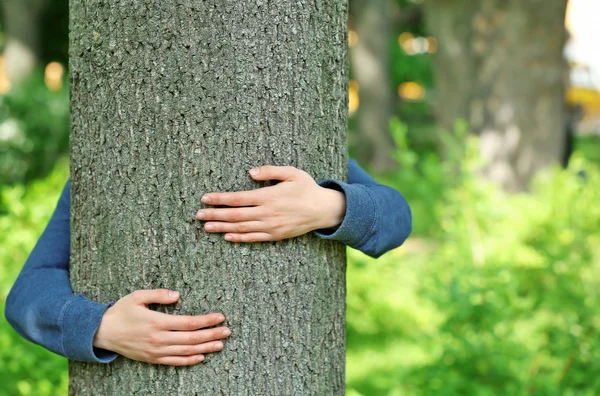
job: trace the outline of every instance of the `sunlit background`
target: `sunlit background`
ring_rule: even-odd
[[[350,0],[348,43],[351,65],[348,93],[350,155],[381,181],[403,192],[413,209],[414,233],[405,245],[375,261],[355,251],[349,251],[347,317],[347,395],[595,395],[600,393],[600,187],[600,2],[596,0],[570,0],[565,10],[563,0],[531,2],[416,0]],[[2,0],[0,12],[0,307],[52,212],[68,174],[68,0]],[[2,318],[0,325],[0,395],[67,395],[67,360],[21,339]]]

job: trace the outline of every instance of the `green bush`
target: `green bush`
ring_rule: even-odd
[[[449,141],[450,159],[432,171],[441,194],[433,216],[437,230],[427,227],[427,239],[415,238],[404,247],[375,261],[351,254],[348,272],[348,387],[352,395],[590,395],[600,393],[600,340],[596,337],[600,322],[597,308],[600,304],[600,204],[600,170],[576,154],[568,170],[553,169],[538,176],[529,194],[508,195],[476,176],[479,166],[475,139],[468,139],[464,148]],[[397,180],[418,179],[422,172],[418,165],[404,168]],[[402,184],[403,191],[412,189],[410,184]],[[406,193],[418,198],[419,190]],[[406,151],[398,155],[412,157]]]
[[[45,180],[31,183],[26,186],[21,184],[8,187],[4,185],[0,190],[0,202],[4,204],[5,213],[0,213],[0,310],[4,312],[6,297],[28,255],[51,216],[68,175],[68,162],[64,158]],[[0,395],[30,395],[34,396],[57,395],[66,395],[68,381],[67,360],[23,339],[11,328],[2,315],[0,322],[0,385]]]
[[[45,176],[47,172],[53,168],[55,162],[62,156],[68,154],[69,144],[69,113],[68,88],[65,80],[62,88],[57,92],[49,91],[44,82],[43,70],[38,70],[32,77],[25,82],[16,86],[5,96],[0,95],[0,185],[22,182]]]

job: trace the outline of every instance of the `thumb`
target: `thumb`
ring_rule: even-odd
[[[249,173],[254,180],[260,180],[264,181],[271,180],[277,180],[282,181],[295,179],[300,171],[296,168],[292,166],[276,166],[267,165],[251,169]]]
[[[154,289],[152,290],[138,290],[132,293],[132,296],[136,303],[140,305],[157,304],[170,304],[174,303],[178,300],[180,296],[179,292],[166,289]]]

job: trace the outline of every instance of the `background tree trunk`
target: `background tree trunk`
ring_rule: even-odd
[[[389,154],[394,145],[389,129],[389,123],[394,111],[394,91],[391,79],[390,66],[389,39],[391,31],[391,5],[389,0],[352,0],[350,9],[353,27],[358,36],[358,41],[351,51],[353,77],[359,85],[360,105],[356,114],[356,127],[360,140],[357,151],[357,156],[361,162],[369,164],[370,168],[377,172],[388,170],[395,165]]]
[[[565,63],[562,52],[566,37],[564,22],[567,0],[555,0],[544,2],[512,0],[427,0],[426,5],[426,17],[430,29],[439,42],[439,49],[434,58],[438,115],[442,126],[450,131],[457,117],[466,119],[475,133],[481,135],[481,152],[488,165],[485,174],[508,190],[524,190],[535,173],[551,163],[559,162],[563,151],[566,114],[564,103],[564,91]]]
[[[4,51],[6,73],[9,79],[13,83],[17,83],[27,78],[33,71],[39,60],[41,51],[40,44],[40,33],[41,15],[47,0],[2,0],[1,6],[5,24],[4,29],[7,35]]]
[[[251,189],[258,186],[248,177],[248,169],[261,164],[292,165],[305,170],[318,180],[327,177],[345,178],[347,113],[347,6],[344,0],[330,2],[187,0],[144,2],[129,0],[86,0],[70,3],[71,111],[72,240],[71,277],[75,290],[99,301],[111,301],[137,289],[166,287],[181,291],[183,301],[167,311],[185,314],[223,311],[233,332],[222,353],[207,355],[207,363],[189,368],[154,366],[120,358],[110,365],[70,363],[70,393],[80,395],[195,395],[315,395],[344,394],[345,318],[345,248],[340,244],[321,240],[311,235],[276,243],[235,245],[224,242],[222,235],[205,234],[195,216],[203,192]]]

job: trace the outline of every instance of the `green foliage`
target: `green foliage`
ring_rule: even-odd
[[[5,96],[0,95],[0,185],[30,180],[39,177],[43,177],[48,170],[52,169],[55,161],[68,153],[69,131],[69,112],[68,89],[65,82],[62,89],[57,92],[52,92],[46,87],[42,70],[38,70],[28,81],[15,87]]]
[[[591,395],[600,393],[600,340],[596,337],[600,322],[597,308],[600,304],[600,205],[600,170],[579,155],[575,156],[568,170],[555,169],[539,175],[529,194],[508,195],[476,176],[481,165],[477,155],[477,141],[470,137],[464,147],[457,143],[465,139],[445,136],[450,159],[430,166],[440,167],[429,171],[439,199],[433,217],[438,231],[429,228],[425,238],[414,237],[402,248],[388,254],[376,261],[352,254],[348,271],[348,387],[353,395]],[[407,181],[429,184],[419,163],[405,145],[398,155],[405,167],[397,177],[399,188],[415,199],[423,193]]]
[[[68,162],[66,158],[59,162],[54,171],[43,181],[37,181],[27,185],[1,186],[0,191],[0,201],[3,205],[5,211],[0,213],[0,288],[0,309],[4,312],[6,297],[28,255],[52,214],[63,186],[68,177]],[[67,360],[21,338],[2,317],[0,322],[0,394],[10,395],[65,395],[68,390]]]

